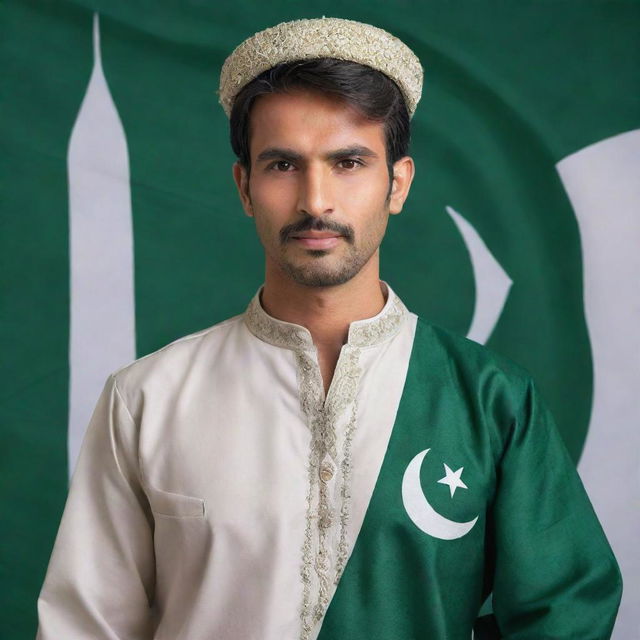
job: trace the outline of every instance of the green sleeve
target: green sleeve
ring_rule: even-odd
[[[572,461],[557,431],[550,413],[541,400],[533,384],[529,382],[520,408],[510,428],[498,468],[496,493],[493,508],[495,568],[493,591],[493,609],[502,637],[511,640],[546,640],[573,638],[590,640],[610,638],[621,596],[622,582],[618,566]]]

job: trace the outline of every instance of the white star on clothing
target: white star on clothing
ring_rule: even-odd
[[[454,472],[448,467],[445,463],[444,465],[446,476],[437,482],[448,485],[450,489],[450,494],[452,498],[457,488],[462,488],[466,489],[468,488],[464,482],[462,481],[460,477],[464,467],[460,468]]]

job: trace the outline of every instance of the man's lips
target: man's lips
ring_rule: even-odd
[[[306,231],[302,232],[299,232],[290,236],[291,239],[303,246],[310,249],[322,250],[332,248],[337,245],[343,236],[333,231],[326,231],[322,232],[318,231]]]
[[[284,226],[280,231],[280,240],[282,244],[292,242],[302,247],[313,249],[327,249],[337,245],[341,240],[353,245],[354,233],[351,227],[331,219],[322,220],[305,214],[301,219],[294,223]]]

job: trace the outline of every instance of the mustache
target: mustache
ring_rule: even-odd
[[[307,214],[304,218],[297,222],[283,227],[280,231],[280,237],[281,243],[285,243],[292,234],[307,231],[332,231],[344,237],[347,242],[353,243],[354,237],[354,229],[349,225],[344,225],[331,220],[325,220],[321,218],[316,218]]]

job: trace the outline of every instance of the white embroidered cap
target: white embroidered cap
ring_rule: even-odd
[[[242,88],[261,73],[281,63],[325,57],[351,61],[366,65],[383,73],[396,82],[404,97],[411,118],[421,97],[423,81],[423,69],[417,57],[410,48],[397,38],[384,30],[368,24],[345,19],[324,17],[316,19],[306,19],[284,22],[259,32],[244,41],[228,56],[223,65],[220,76],[219,101],[229,118],[234,99]]]

